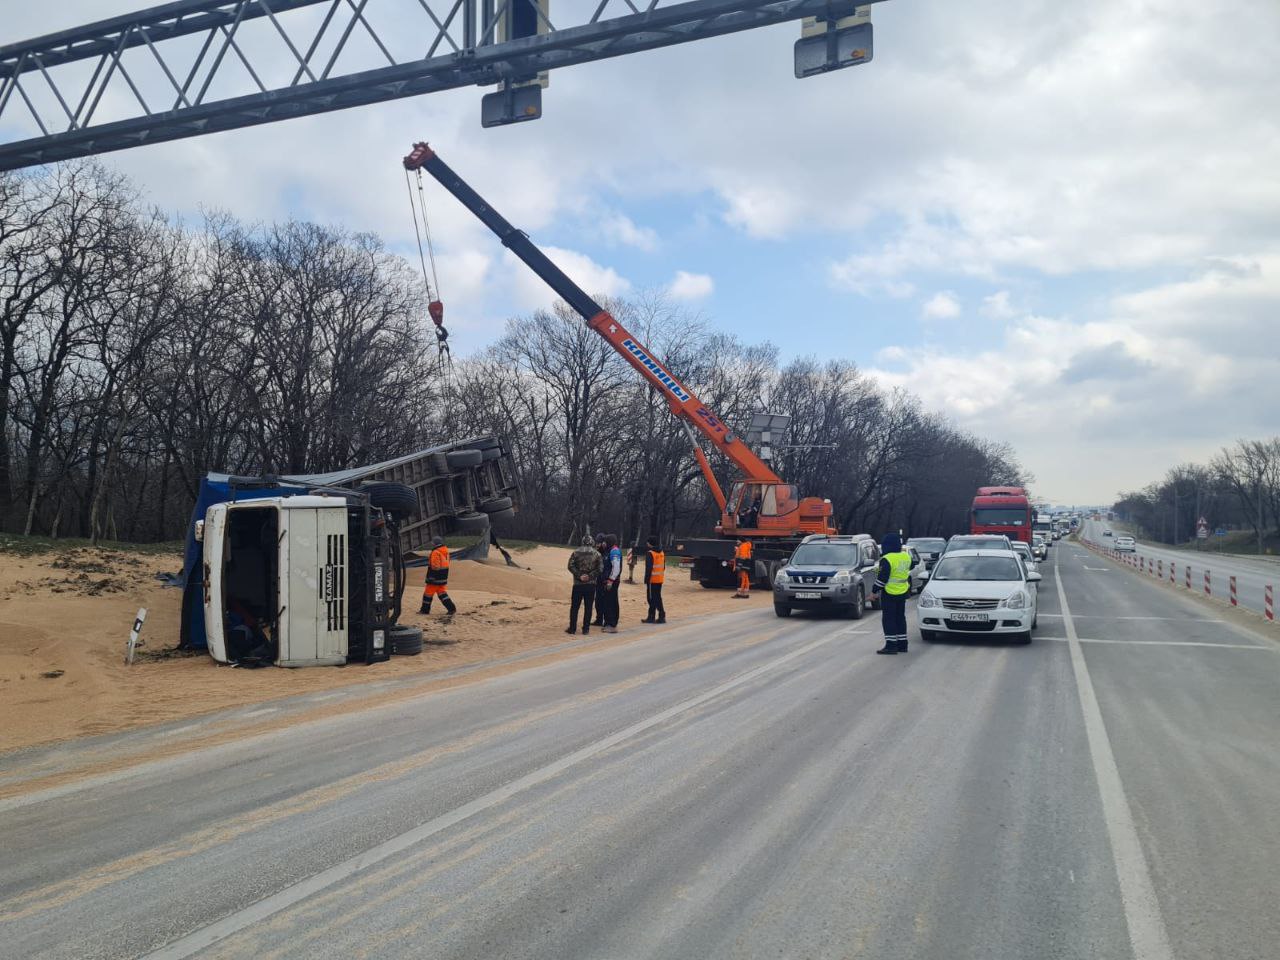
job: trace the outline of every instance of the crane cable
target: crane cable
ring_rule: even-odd
[[[417,170],[417,202],[407,168],[405,169],[406,186],[409,193],[421,268],[428,301],[428,312],[435,327],[438,350],[442,364],[447,362],[451,367],[451,353],[447,344],[448,332],[443,323],[443,304],[439,297],[440,291],[437,269],[426,206],[421,170]],[[426,237],[426,247],[424,255],[423,240],[424,232]],[[430,277],[428,277],[427,263],[430,259]],[[419,225],[419,207],[421,211],[421,229]]]

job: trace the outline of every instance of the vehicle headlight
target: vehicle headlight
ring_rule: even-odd
[[[775,584],[780,586],[785,585],[788,579],[786,572],[780,569],[775,575],[774,582]]]
[[[926,591],[921,594],[918,599],[918,607],[937,607],[941,606],[939,599],[934,595]]]
[[[835,583],[849,583],[852,579],[852,574],[847,571],[837,571],[831,579]]]
[[[1025,605],[1027,601],[1026,595],[1020,590],[1013,594],[1005,601],[1004,606],[1008,609],[1022,609]]]

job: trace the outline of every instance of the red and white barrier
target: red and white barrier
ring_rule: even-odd
[[[1237,589],[1237,585],[1236,576],[1233,575],[1229,577],[1229,588],[1230,606],[1238,606]]]
[[[1275,621],[1273,594],[1273,586],[1269,584],[1265,586],[1264,614],[1267,620],[1271,621]]]
[[[1192,574],[1190,565],[1188,564],[1185,570],[1185,588],[1189,590],[1192,588]]]
[[[1210,596],[1212,595],[1211,588],[1210,572],[1207,568],[1204,573],[1204,591],[1205,595]]]
[[[1170,568],[1170,573],[1169,580],[1172,585],[1176,585],[1176,562],[1171,561]]]
[[[1163,559],[1157,561],[1157,578],[1163,580]]]

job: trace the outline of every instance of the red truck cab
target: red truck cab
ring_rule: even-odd
[[[1018,487],[993,486],[979,488],[972,504],[970,534],[1004,534],[1012,541],[1017,540],[1030,544],[1032,537],[1032,507],[1024,488]]]

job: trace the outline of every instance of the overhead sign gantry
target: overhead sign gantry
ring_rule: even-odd
[[[482,99],[482,124],[489,127],[539,118],[547,73],[553,69],[795,20],[804,22],[794,53],[797,78],[868,62],[873,54],[868,0],[556,0],[555,11],[548,0],[178,0],[126,15],[0,47],[0,170],[9,170],[472,85],[498,87]]]

